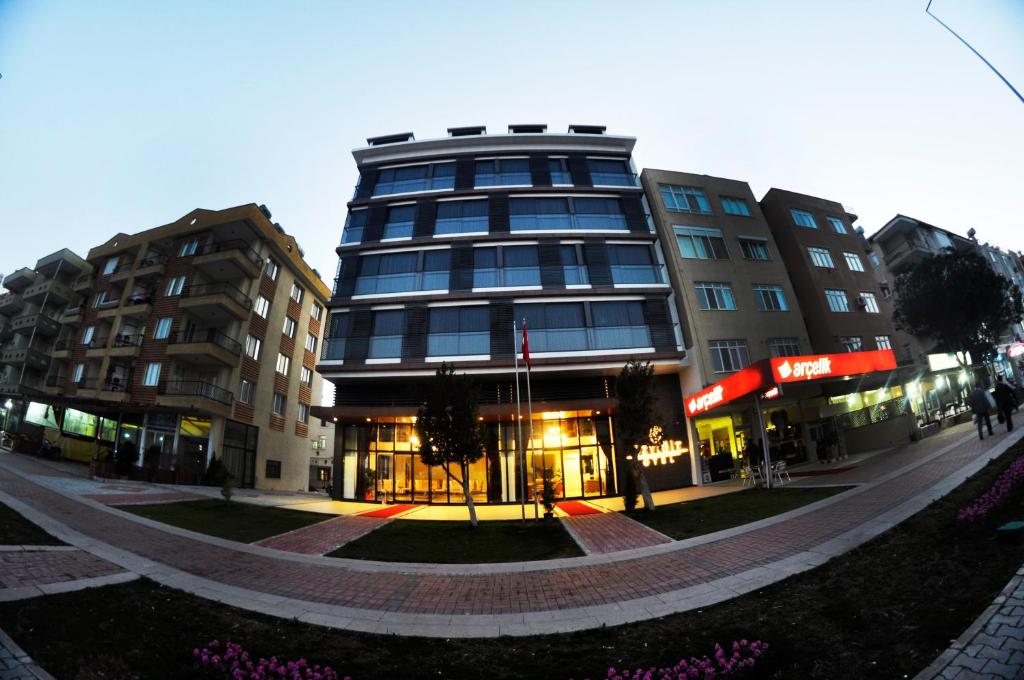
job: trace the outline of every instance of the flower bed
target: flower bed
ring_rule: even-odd
[[[958,513],[957,520],[960,524],[972,524],[980,522],[987,518],[997,506],[1003,503],[1012,490],[1024,480],[1024,458],[1020,458],[1012,463],[997,479],[990,488],[973,502]]]
[[[670,667],[629,670],[618,670],[613,667],[608,669],[606,680],[713,680],[718,678],[733,677],[753,667],[758,659],[768,650],[768,644],[761,641],[740,640],[732,643],[731,654],[727,655],[721,646],[716,644],[714,650],[714,659],[710,659],[706,656],[700,659],[693,657],[681,660],[675,665]]]
[[[339,676],[332,668],[309,664],[304,658],[294,661],[281,662],[275,656],[268,659],[262,658],[254,662],[248,653],[237,643],[227,642],[222,646],[218,640],[214,640],[202,649],[197,648],[193,650],[193,657],[202,668],[218,677],[230,678],[232,680],[268,680],[272,679],[289,680],[339,680]],[[344,680],[350,680],[347,676]]]

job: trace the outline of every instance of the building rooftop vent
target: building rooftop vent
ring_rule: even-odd
[[[446,129],[450,137],[474,136],[485,135],[486,133],[486,126],[467,126],[465,127],[453,127]]]
[[[366,139],[368,146],[377,146],[411,141],[415,141],[414,133],[410,132],[402,133],[368,138]]]
[[[269,221],[272,217],[272,214],[268,207],[264,204],[260,204],[259,209],[265,216]]]
[[[283,228],[279,223],[275,222],[276,223],[273,223],[274,228],[281,234],[285,234],[285,230]]]
[[[547,124],[509,124],[508,128],[509,134],[516,134],[545,133],[547,129]]]
[[[580,125],[574,124],[568,126],[568,132],[572,134],[594,134],[598,135],[605,134],[606,130],[606,126],[588,125]]]

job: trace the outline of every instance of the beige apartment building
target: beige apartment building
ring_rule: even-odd
[[[310,416],[310,407],[320,402],[322,380],[314,369],[323,333],[329,289],[305,261],[296,240],[273,222],[266,207],[249,204],[222,210],[195,209],[174,222],[134,234],[119,233],[87,254],[88,269],[69,285],[82,297],[61,311],[43,391],[26,410],[26,419],[56,436],[67,458],[93,459],[130,441],[139,449],[138,466],[158,469],[158,480],[191,484],[200,480],[213,456],[222,459],[240,486],[292,490],[325,487],[330,472],[315,463],[331,432]]]

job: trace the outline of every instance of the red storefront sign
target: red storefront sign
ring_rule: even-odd
[[[705,412],[755,391],[761,390],[769,386],[768,366],[766,361],[759,361],[710,386],[686,398],[685,407],[687,415],[691,417]]]
[[[1009,357],[1014,358],[1024,355],[1024,343],[1014,343],[1009,346],[1006,353]]]
[[[774,358],[770,360],[772,376],[776,383],[798,382],[828,378],[842,377],[895,369],[896,362],[893,350],[876,350],[870,351],[835,354]]]

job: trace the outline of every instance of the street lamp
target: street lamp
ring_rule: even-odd
[[[3,430],[6,434],[10,413],[10,412],[13,407],[13,402],[11,399],[7,399],[4,403],[5,413],[4,426]]]

